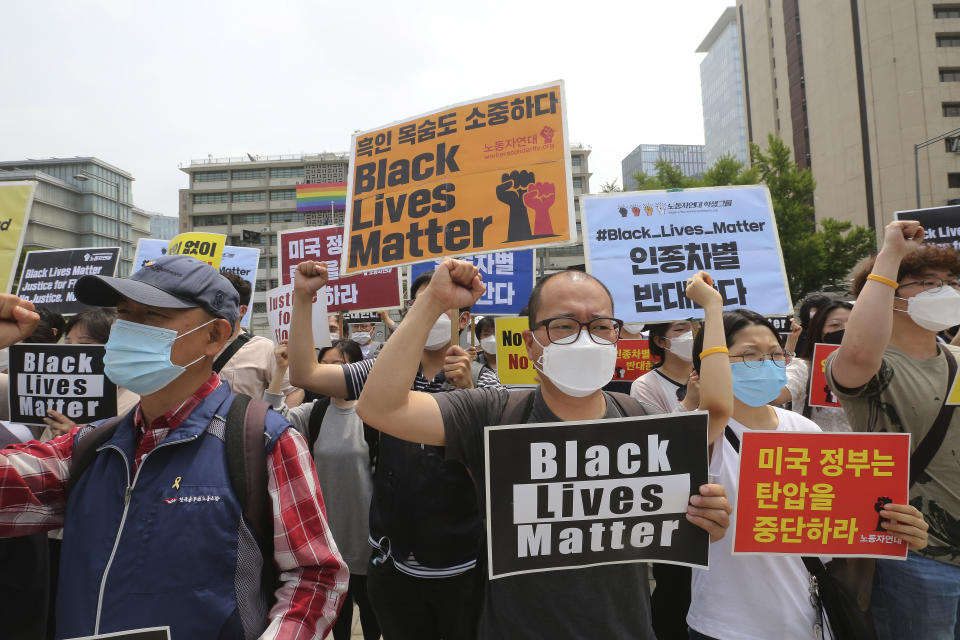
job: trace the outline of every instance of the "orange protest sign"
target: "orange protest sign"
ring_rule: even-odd
[[[746,431],[742,437],[733,553],[842,556],[905,557],[907,545],[888,533],[881,523],[879,512],[885,503],[907,503],[910,434],[872,433],[813,433]]]
[[[651,371],[652,367],[659,358],[654,359],[650,353],[648,340],[638,339],[622,339],[617,342],[617,361],[615,367],[613,381],[632,381]]]
[[[811,360],[810,381],[807,401],[810,406],[831,407],[838,407],[842,406],[830,389],[826,379],[825,370],[826,361],[829,355],[838,349],[840,345],[817,343],[814,347],[813,355]]]
[[[344,231],[343,273],[347,274],[426,261],[452,255],[467,255],[576,242],[563,83],[556,82],[460,104],[353,136],[347,188],[349,202]]]

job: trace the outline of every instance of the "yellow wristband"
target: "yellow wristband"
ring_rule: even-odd
[[[899,284],[897,281],[878,275],[872,273],[867,276],[867,280],[871,280],[888,286],[896,290],[899,288]]]
[[[702,360],[709,355],[718,354],[728,354],[729,352],[727,347],[712,347],[714,348],[709,348],[702,351],[698,357]]]

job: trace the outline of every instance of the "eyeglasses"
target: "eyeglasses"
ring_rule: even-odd
[[[945,284],[956,290],[960,290],[960,283],[956,280],[943,280],[936,278],[929,278],[922,280],[903,283],[898,287],[901,288],[921,285],[923,291],[938,292]]]
[[[786,367],[795,355],[795,354],[789,351],[775,351],[769,354],[765,354],[754,352],[728,356],[731,361],[735,361],[740,360],[747,366],[751,368],[758,368],[762,366],[764,361],[768,359],[773,362],[774,365],[782,368]]]
[[[823,329],[828,332],[830,331],[837,330],[845,328],[846,321],[842,320],[832,320],[825,323]]]
[[[571,344],[577,340],[583,328],[587,328],[589,337],[593,342],[604,345],[614,344],[618,340],[624,322],[614,318],[596,318],[588,322],[581,322],[573,318],[565,317],[556,317],[544,320],[535,324],[533,328],[535,330],[545,326],[548,340],[555,344]]]

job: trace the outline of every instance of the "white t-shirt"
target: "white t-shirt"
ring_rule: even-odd
[[[640,401],[645,402],[657,408],[664,413],[672,413],[680,406],[680,402],[677,398],[676,393],[680,386],[655,369],[634,380],[630,389],[630,395]]]
[[[808,640],[812,638],[815,613],[809,597],[809,575],[799,556],[732,555],[739,473],[739,454],[725,437],[721,436],[715,443],[708,473],[724,486],[733,510],[730,520],[730,526],[724,538],[710,545],[709,570],[693,568],[692,599],[687,618],[688,626],[701,633],[722,640]],[[777,431],[820,431],[816,424],[796,413],[774,407],[779,421]],[[739,438],[747,428],[731,418],[729,425]]]

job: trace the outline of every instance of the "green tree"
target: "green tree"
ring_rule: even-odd
[[[603,183],[600,188],[600,193],[622,192],[623,190],[618,184],[618,179],[614,178],[611,182]]]
[[[770,192],[792,299],[799,300],[814,291],[841,291],[847,289],[846,278],[858,261],[876,250],[876,236],[870,229],[847,222],[826,218],[816,221],[813,203],[815,182],[809,169],[800,170],[792,159],[792,150],[780,139],[770,134],[765,154],[757,144],[750,143],[751,166],[747,167],[730,155],[721,156],[700,178],[685,178],[678,167],[661,158],[656,164],[656,176],[640,172],[633,176],[638,185],[637,190],[676,189],[765,183]]]
[[[809,169],[799,170],[792,158],[791,149],[781,140],[771,134],[768,138],[767,153],[763,152],[758,145],[750,143],[752,166],[758,170],[760,179],[769,189],[776,219],[790,291],[794,300],[800,300],[811,292],[820,290],[839,291],[847,289],[846,278],[858,261],[876,250],[876,236],[870,229],[847,222],[824,217],[818,224],[814,216],[813,195],[816,184]]]

